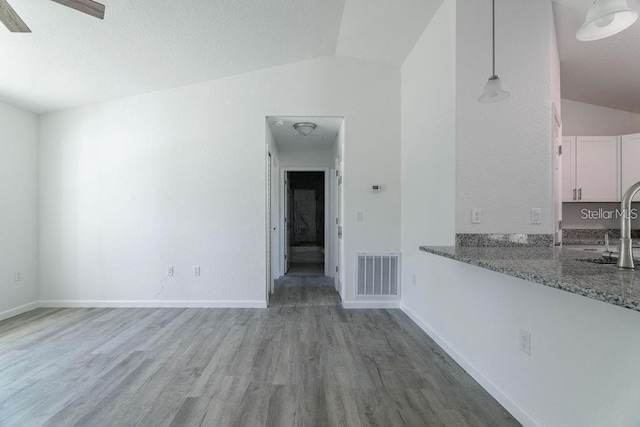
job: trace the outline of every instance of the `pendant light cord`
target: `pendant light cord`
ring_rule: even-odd
[[[495,76],[495,0],[492,0],[492,39],[493,49],[492,54],[493,52],[493,64],[492,75]]]

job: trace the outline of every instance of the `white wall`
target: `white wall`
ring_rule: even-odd
[[[523,424],[556,427],[636,426],[640,417],[640,364],[637,356],[640,352],[640,340],[629,338],[637,335],[640,313],[431,254],[424,253],[422,267],[430,276],[430,280],[421,285],[421,311],[406,306],[402,308],[433,337],[468,372]],[[531,333],[531,356],[522,353],[518,347],[520,328]]]
[[[38,297],[37,233],[38,227],[37,215],[38,205],[37,171],[38,165],[37,142],[37,116],[0,102],[0,147],[2,151],[0,158],[0,194],[2,201],[0,205],[0,320],[18,314],[34,307]],[[22,272],[22,281],[15,281],[15,272]]]
[[[479,104],[477,99],[491,72],[491,2],[458,2],[456,32],[457,52],[456,61],[456,111],[457,115],[456,172],[456,232],[461,233],[553,233],[551,182],[552,178],[551,151],[550,50],[553,20],[551,2],[544,1],[515,0],[496,4],[496,71],[511,92],[511,97],[497,104]],[[542,208],[542,225],[535,225],[530,223],[530,208]],[[482,208],[482,224],[471,224],[471,208]]]
[[[570,136],[613,136],[637,133],[640,133],[640,114],[608,108],[564,99],[562,99],[563,123],[563,134]]]
[[[354,252],[361,251],[399,252],[400,202],[400,165],[399,68],[346,58],[328,57],[185,87],[124,99],[43,116],[41,120],[41,163],[40,186],[42,299],[50,304],[111,305],[127,304],[170,305],[264,305],[265,296],[265,157],[265,117],[271,115],[344,116],[348,124],[345,136],[345,226],[346,278],[352,288]],[[374,196],[366,189],[373,181],[387,186],[387,192]],[[352,216],[357,209],[365,211],[365,221],[356,223]],[[161,283],[169,265],[175,266],[175,275]],[[201,265],[202,277],[194,278],[191,273],[193,265]]]
[[[282,150],[279,155],[281,167],[323,167],[334,168],[335,164],[334,149],[332,148],[325,150],[308,150],[304,151],[300,150]]]
[[[561,89],[561,70],[557,36],[555,25],[551,25],[550,55],[549,77],[550,81],[550,101],[556,104],[559,113],[562,111]]]
[[[417,249],[421,245],[453,245],[455,241],[455,99],[456,0],[445,0],[403,64],[401,69],[402,81],[401,137],[402,166],[402,303],[416,311],[423,303],[425,296],[420,293],[422,282],[429,277],[429,272],[423,270],[424,254]],[[417,284],[412,284],[415,273]]]

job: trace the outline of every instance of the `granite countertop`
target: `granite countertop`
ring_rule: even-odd
[[[613,265],[606,265],[583,261],[578,259],[600,259],[600,254],[567,248],[551,247],[445,247],[421,246],[420,250],[523,279],[629,309],[640,311],[640,270],[622,270]]]

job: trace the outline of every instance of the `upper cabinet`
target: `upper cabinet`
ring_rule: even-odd
[[[640,134],[633,134],[631,135],[626,135],[621,137],[621,180],[620,201],[625,191],[635,183],[640,181]],[[633,200],[636,201],[640,201],[640,195],[636,195]]]
[[[620,200],[620,171],[619,166],[620,146],[618,137],[596,137],[581,136],[577,137],[563,137],[563,202],[616,202]]]

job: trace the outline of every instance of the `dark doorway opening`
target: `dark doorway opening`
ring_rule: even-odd
[[[294,275],[324,275],[325,251],[325,181],[324,172],[288,172],[287,187],[288,198],[287,209],[287,218],[288,236],[287,241],[289,258],[287,274]]]

